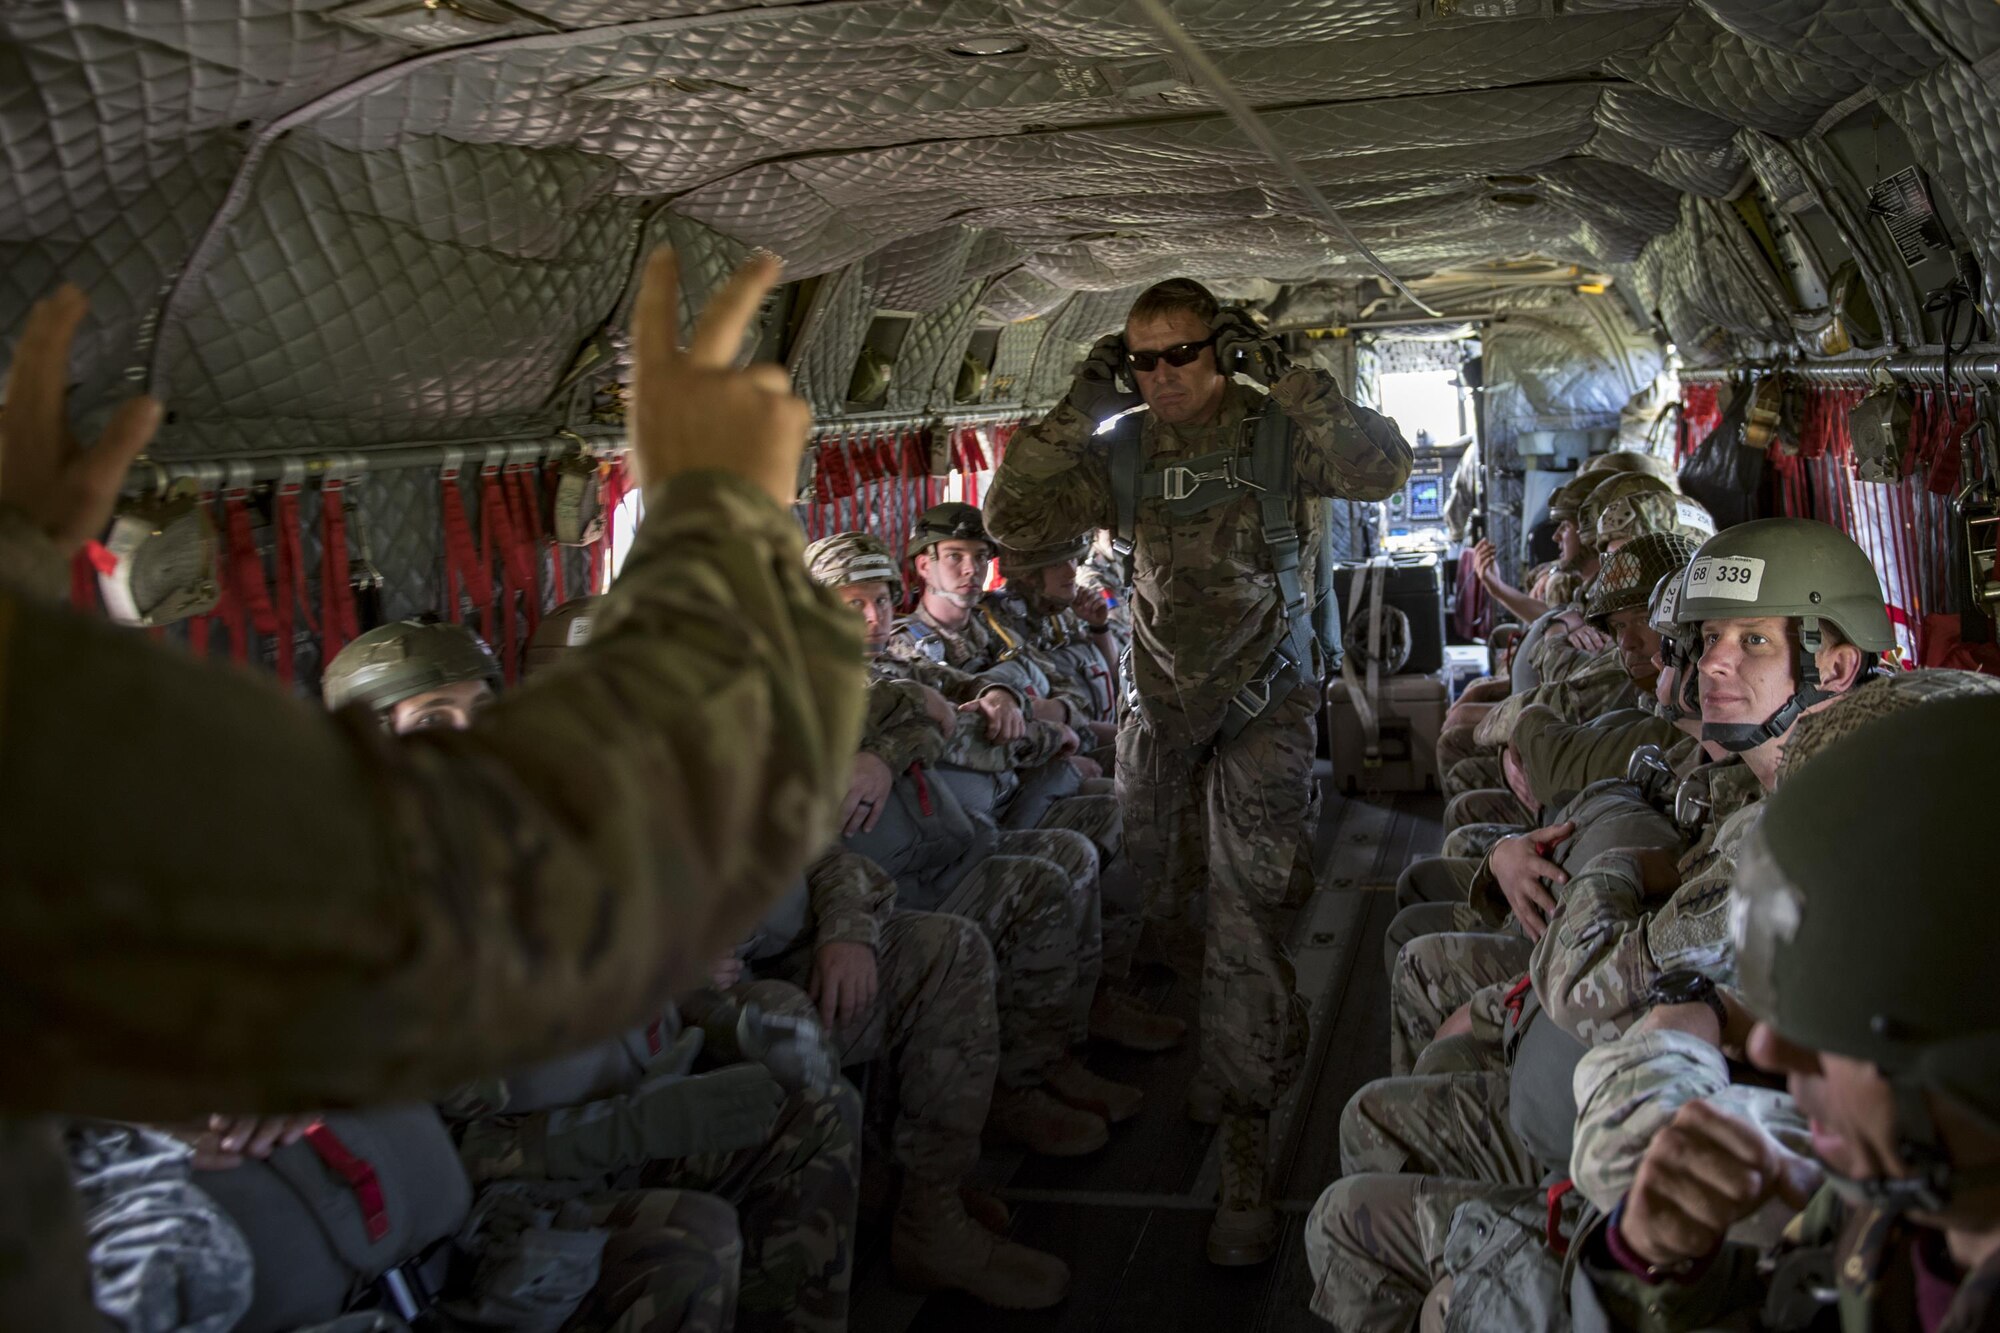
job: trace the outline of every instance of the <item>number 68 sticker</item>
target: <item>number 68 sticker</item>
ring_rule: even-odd
[[[1687,596],[1753,602],[1758,597],[1766,561],[1756,557],[1704,557],[1693,562],[1688,573],[1685,587]]]

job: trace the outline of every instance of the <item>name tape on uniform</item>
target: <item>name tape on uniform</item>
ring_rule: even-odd
[[[1756,557],[1706,557],[1694,561],[1689,570],[1685,587],[1688,598],[1704,597],[1727,600],[1754,601],[1758,597],[1766,561]]]

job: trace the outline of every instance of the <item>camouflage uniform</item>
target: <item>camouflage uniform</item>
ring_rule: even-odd
[[[1049,611],[1041,609],[1024,593],[1010,586],[987,593],[984,605],[1049,679],[1052,697],[1063,704],[1073,727],[1090,722],[1116,722],[1118,693],[1112,668],[1093,640],[1103,637],[1092,633],[1073,609],[1064,607]]]
[[[491,710],[473,732],[390,740],[360,711],[332,718],[243,673],[215,669],[54,605],[68,573],[47,540],[10,515],[0,527],[0,845],[7,847],[7,888],[0,896],[0,1005],[11,1077],[0,1110],[25,1115],[57,1108],[141,1120],[178,1120],[224,1106],[273,1111],[404,1098],[590,1042],[635,1019],[735,940],[830,831],[858,730],[860,665],[854,618],[800,570],[798,525],[753,484],[701,472],[658,484],[626,565],[599,609],[595,641],[559,674],[560,688],[527,687]],[[66,1189],[46,1129],[6,1130],[7,1193],[28,1223],[62,1215],[60,1198],[21,1199],[23,1177]],[[30,1225],[36,1275],[80,1272],[73,1230]],[[218,755],[200,783],[156,781],[161,757]]]
[[[1319,683],[1309,681],[1231,740],[1216,744],[1225,708],[1266,661],[1286,627],[1267,557],[1258,502],[1247,491],[1244,498],[1177,521],[1155,499],[1138,502],[1129,689],[1137,695],[1118,739],[1117,772],[1129,854],[1150,895],[1147,916],[1186,936],[1191,901],[1207,888],[1207,918],[1202,1007],[1204,1057],[1238,1111],[1269,1111],[1295,1075],[1305,1047],[1305,1015],[1282,942],[1287,902],[1309,797]],[[1014,437],[987,499],[989,527],[1008,546],[1043,547],[1117,522],[1105,447],[1094,436],[1096,420],[1067,401]],[[1273,379],[1270,400],[1292,420],[1298,493],[1292,506],[1303,549],[1315,549],[1321,516],[1309,496],[1382,499],[1408,475],[1411,454],[1391,421],[1344,401],[1328,376],[1295,367]],[[1198,456],[1241,441],[1253,394],[1231,382],[1215,425],[1164,426],[1148,414],[1141,419],[1142,457]]]
[[[866,944],[876,954],[878,987],[874,1001],[845,1027],[829,1034],[843,1067],[887,1059],[898,1090],[898,1112],[891,1138],[899,1166],[918,1179],[955,1185],[973,1170],[998,1068],[1000,1042],[994,957],[977,925],[960,917],[924,912],[896,912],[896,884],[865,857],[838,849],[807,868],[811,921],[808,931],[768,958],[750,960],[754,971],[802,986],[811,978],[815,950],[831,942]]]
[[[574,1177],[565,1162],[624,1162],[644,1153],[610,1111],[613,1100],[640,1093],[676,1071],[663,1063],[679,1054],[680,1015],[671,1007],[651,1025],[511,1077],[464,1086],[446,1100],[467,1171],[477,1185],[516,1181],[538,1198],[581,1200],[606,1219],[630,1214],[638,1231],[670,1229],[669,1215],[692,1216],[702,1205],[631,1197],[631,1190],[710,1193],[736,1210],[742,1245],[736,1328],[749,1329],[844,1329],[859,1183],[860,1104],[852,1088],[837,1079],[824,1088],[807,1085],[786,1095],[767,1139],[754,1146],[639,1162],[596,1176]],[[651,1293],[646,1300],[664,1313],[680,1308],[687,1265],[671,1257],[654,1280],[640,1271],[643,1248],[664,1242],[637,1237],[613,1285]],[[811,1014],[810,1001],[793,987],[766,981],[753,994],[768,1013]]]
[[[904,660],[924,659],[985,680],[990,684],[1004,684],[1024,698],[1050,698],[1052,686],[1046,674],[990,609],[983,606],[972,609],[967,623],[955,631],[941,627],[920,604],[911,614],[899,619],[884,648],[885,655]]]
[[[735,1326],[744,1246],[735,1209],[715,1195],[680,1190],[644,1189],[603,1196],[592,1203],[591,1223],[608,1231],[597,1284],[563,1329],[566,1333],[727,1333]]]

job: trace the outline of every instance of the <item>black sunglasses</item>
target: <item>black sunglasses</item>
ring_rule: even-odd
[[[1183,343],[1156,351],[1131,351],[1127,353],[1129,362],[1134,370],[1151,373],[1161,361],[1176,367],[1189,365],[1196,360],[1202,350],[1212,345],[1217,340],[1214,333],[1199,341]]]

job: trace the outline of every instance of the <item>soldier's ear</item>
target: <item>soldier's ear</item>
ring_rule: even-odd
[[[1851,689],[1858,681],[1864,660],[1863,651],[1851,643],[1843,643],[1822,650],[1817,656],[1822,689],[1838,692]]]

